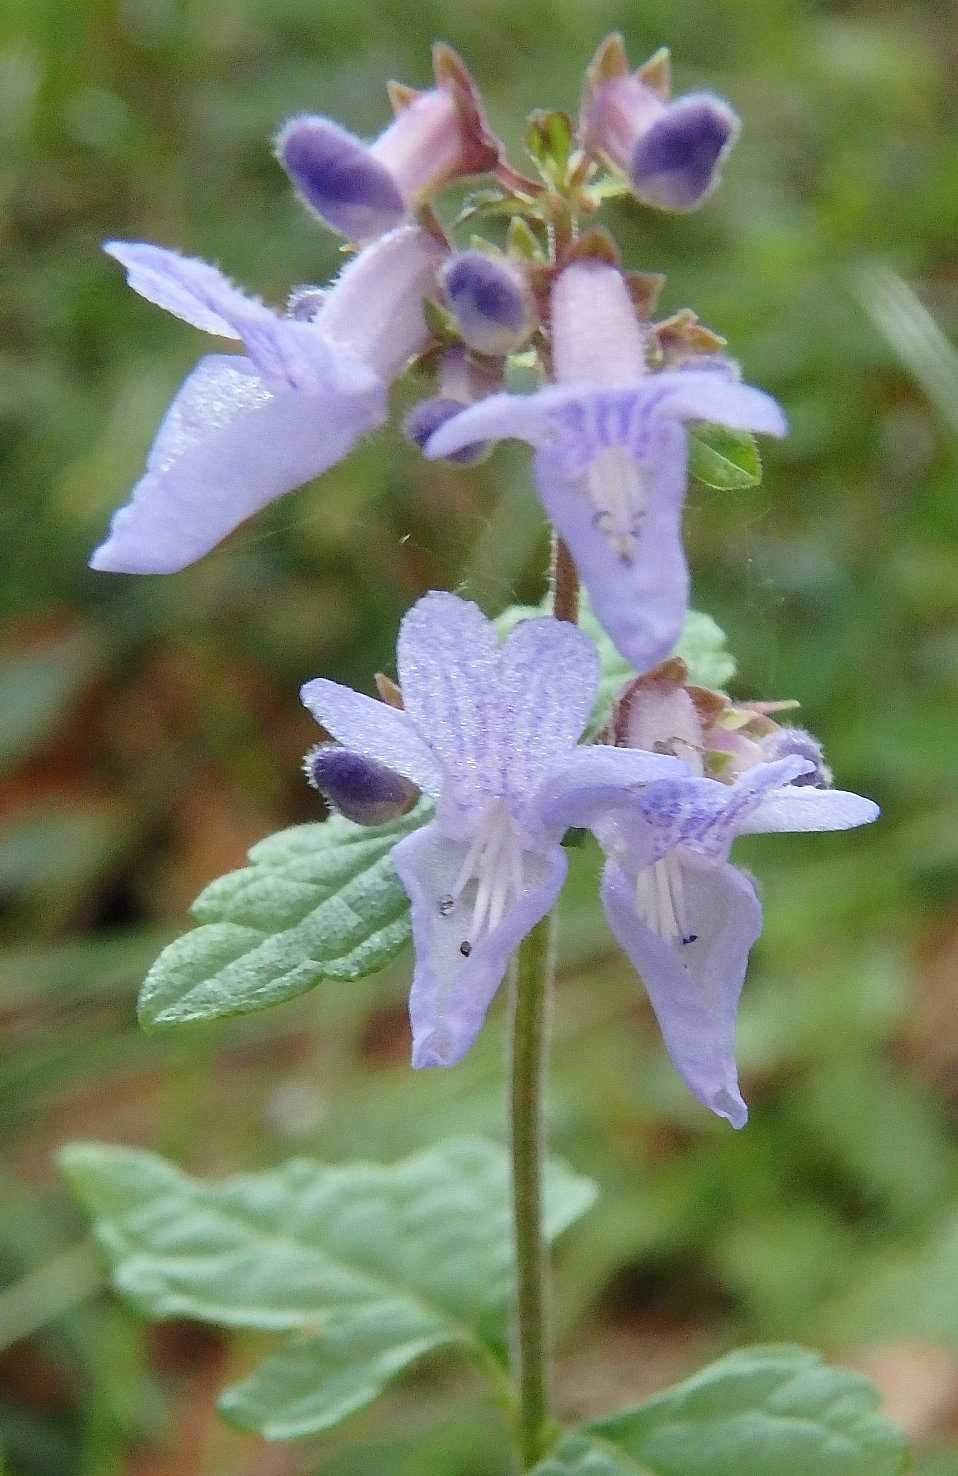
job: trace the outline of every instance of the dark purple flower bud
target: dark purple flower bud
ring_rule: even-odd
[[[790,781],[793,786],[808,786],[823,789],[831,787],[833,780],[832,771],[825,761],[821,744],[807,731],[797,728],[780,728],[762,740],[763,759],[768,762],[790,757],[799,757],[809,760],[815,767]]]
[[[636,193],[646,202],[664,209],[679,211],[690,210],[702,202],[717,181],[721,161],[734,139],[738,126],[737,118],[727,104],[712,95],[698,94],[682,98],[668,106],[655,123],[638,137],[630,160],[629,175]]]
[[[467,407],[462,401],[439,395],[431,397],[420,402],[410,411],[404,423],[404,431],[409,440],[422,450],[435,431]],[[447,459],[456,465],[468,465],[481,461],[490,452],[489,442],[477,442],[452,453]]]
[[[505,355],[519,348],[529,336],[535,324],[531,295],[521,272],[505,259],[496,258],[479,251],[469,251],[451,257],[443,269],[441,278],[450,311],[464,342],[475,351],[487,355]]]
[[[353,240],[361,240],[390,230],[404,218],[407,207],[391,170],[377,159],[362,142],[333,121],[320,116],[299,116],[286,123],[277,137],[276,150],[278,158],[306,203],[332,227]]]
[[[397,818],[412,809],[420,793],[409,780],[381,763],[331,743],[318,745],[307,754],[304,760],[304,770],[311,785],[321,792],[334,810],[360,826],[377,826]]]

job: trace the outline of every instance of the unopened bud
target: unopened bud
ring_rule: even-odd
[[[630,161],[629,176],[637,195],[648,203],[671,211],[686,211],[694,208],[704,200],[717,181],[721,162],[737,133],[738,121],[731,109],[719,98],[704,94],[687,96],[667,106],[662,117],[637,141]]]
[[[322,116],[305,115],[291,120],[279,132],[276,148],[278,158],[307,204],[330,226],[353,240],[363,240],[394,228],[426,196],[454,178],[494,168],[499,156],[499,144],[488,132],[478,95],[466,70],[449,49],[437,48],[435,56],[437,86],[422,93],[394,86],[392,95],[397,114],[392,124],[369,146],[332,120]]]
[[[404,423],[404,431],[410,441],[422,450],[433,434],[449,420],[467,408],[465,402],[439,395],[431,397],[418,403],[407,416]],[[460,465],[468,465],[481,461],[490,452],[489,442],[478,442],[463,447],[448,457],[450,462]]]
[[[521,271],[504,258],[494,257],[478,250],[453,255],[444,266],[441,278],[450,312],[463,341],[478,353],[495,356],[506,355],[520,348],[529,337],[535,324],[532,296]]]
[[[634,679],[624,688],[613,709],[612,736],[617,746],[669,754],[681,758],[698,775],[702,774],[703,728],[698,711],[686,685],[688,671],[681,659],[671,658],[643,676]]]
[[[502,374],[502,361],[475,358],[459,344],[444,349],[438,361],[438,393],[416,405],[406,418],[404,429],[408,438],[422,450],[435,431],[468,406],[501,388]],[[491,442],[481,441],[464,446],[447,458],[449,462],[460,465],[474,464],[484,459],[491,450]]]
[[[321,792],[334,810],[355,823],[365,826],[381,825],[399,817],[412,809],[418,798],[418,791],[409,780],[382,764],[334,744],[321,744],[311,750],[304,759],[304,770],[310,784]]]
[[[276,139],[276,150],[278,158],[304,200],[331,227],[353,240],[362,240],[389,230],[400,222],[406,213],[406,203],[392,174],[360,140],[332,120],[318,116],[301,116],[286,123]]]
[[[808,731],[798,728],[780,728],[762,740],[763,759],[768,762],[795,756],[809,760],[815,767],[790,781],[793,786],[811,786],[817,788],[829,788],[833,781],[832,771],[825,761],[821,744]]]
[[[710,94],[692,94],[669,103],[637,74],[613,78],[597,90],[583,119],[583,140],[588,149],[603,156],[627,177],[636,194],[647,203],[666,210],[687,211],[700,204],[717,182],[721,163],[739,130],[737,116],[723,100]]]

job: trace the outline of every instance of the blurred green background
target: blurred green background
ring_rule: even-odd
[[[98,246],[105,236],[150,240],[210,259],[271,301],[336,269],[337,248],[298,207],[270,151],[270,134],[289,113],[319,109],[371,134],[387,119],[384,77],[426,83],[430,39],[439,35],[465,54],[513,151],[531,106],[575,106],[583,65],[606,30],[622,28],[636,60],[670,43],[679,92],[708,85],[731,99],[746,124],[721,190],[699,215],[675,220],[624,208],[610,218],[635,266],[669,273],[663,309],[692,305],[791,416],[791,439],[768,450],[761,491],[692,493],[686,522],[698,604],[724,624],[740,663],[739,696],[798,696],[843,785],[877,797],[885,815],[867,834],[755,839],[740,851],[764,882],[768,928],[754,956],[739,1035],[751,1125],[737,1135],[695,1106],[672,1073],[635,982],[605,934],[593,900],[594,854],[577,852],[564,915],[551,1114],[555,1148],[601,1182],[602,1200],[559,1256],[560,1403],[567,1414],[596,1413],[655,1388],[738,1340],[805,1339],[873,1374],[917,1442],[921,1476],[958,1473],[958,799],[954,762],[958,704],[958,354],[958,33],[947,3],[829,5],[811,0],[606,0],[6,0],[0,20],[0,988],[4,1154],[0,1191],[0,1437],[7,1476],[386,1476],[493,1476],[505,1467],[495,1417],[469,1380],[436,1366],[321,1443],[273,1449],[221,1426],[211,1412],[216,1389],[250,1360],[247,1343],[184,1324],[148,1329],[108,1295],[84,1226],[51,1168],[53,1149],[78,1135],[155,1146],[196,1171],[218,1173],[274,1162],[292,1152],[388,1158],[461,1128],[503,1132],[502,1013],[455,1072],[411,1074],[403,1003],[408,968],[242,1022],[148,1041],[134,1024],[137,983],[197,891],[270,829],[320,813],[297,768],[315,733],[295,698],[301,680],[322,673],[365,688],[375,668],[390,670],[398,618],[426,587],[460,587],[490,610],[541,594],[545,545],[523,450],[506,448],[475,473],[427,466],[389,429],[180,576],[138,580],[90,573],[84,560],[138,473],[160,413],[202,347],[198,334],[134,297]]]

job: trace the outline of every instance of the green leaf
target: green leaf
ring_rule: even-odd
[[[736,671],[735,661],[726,648],[724,632],[710,616],[702,612],[688,611],[683,631],[674,652],[684,660],[689,670],[689,680],[692,684],[717,689],[723,688]],[[586,732],[587,737],[595,735],[607,721],[613,701],[621,689],[636,673],[634,668],[621,656],[592,612],[587,597],[583,591],[580,610],[579,625],[595,643],[599,653],[600,675],[597,697]],[[522,620],[550,613],[551,603],[548,596],[537,606],[511,606],[499,616],[496,623],[503,636]]]
[[[903,1435],[877,1412],[878,1394],[869,1381],[859,1374],[824,1364],[818,1354],[794,1346],[740,1349],[643,1404],[597,1422],[564,1439],[555,1452],[535,1469],[535,1476],[899,1476],[906,1470],[907,1456]]]
[[[574,133],[572,119],[567,112],[556,110],[536,110],[529,115],[525,140],[526,148],[546,181],[557,183],[563,180],[573,145]]]
[[[758,486],[762,480],[762,464],[756,441],[750,433],[710,423],[703,423],[689,429],[689,469],[692,476],[709,487],[720,490],[741,490]]]
[[[338,816],[279,832],[257,844],[249,853],[250,866],[215,880],[196,901],[191,911],[202,926],[174,941],[162,952],[144,982],[139,1001],[140,1020],[146,1030],[252,1012],[295,998],[326,979],[352,980],[380,970],[402,949],[409,937],[408,900],[392,866],[391,851],[396,842],[426,822],[432,810],[424,799],[407,815],[380,827],[361,827]]]
[[[204,1184],[149,1152],[100,1144],[73,1144],[62,1151],[59,1162],[93,1220],[95,1236],[111,1267],[115,1286],[149,1318],[189,1317],[229,1326],[290,1333],[288,1340],[244,1381],[225,1391],[220,1408],[234,1422],[272,1439],[289,1439],[323,1430],[372,1400],[393,1376],[433,1348],[455,1344],[501,1383],[511,1281],[509,1163],[503,1148],[478,1139],[450,1140],[389,1167],[363,1163],[332,1167],[300,1158],[265,1172]],[[586,1211],[594,1197],[594,1185],[553,1161],[545,1178],[546,1233],[553,1238]]]

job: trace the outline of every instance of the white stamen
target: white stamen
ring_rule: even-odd
[[[685,944],[697,941],[697,935],[690,933],[680,861],[674,851],[640,871],[637,877],[635,890],[636,906],[640,918],[667,942]]]
[[[472,944],[483,931],[492,931],[499,926],[509,906],[521,895],[524,888],[522,844],[505,801],[498,799],[492,803],[478,824],[465,855],[451,893],[453,899],[458,899],[470,881],[476,881],[476,890],[469,927],[469,937],[465,941]],[[440,903],[440,912],[447,916],[449,909],[443,912],[443,899]]]
[[[603,449],[590,465],[586,474],[586,492],[596,510],[594,521],[599,530],[605,537],[616,556],[624,562],[632,561],[645,516],[648,498],[645,475],[625,446],[613,445]]]

